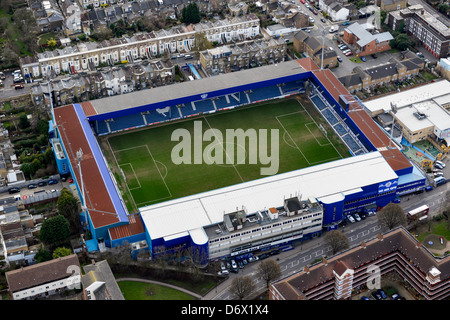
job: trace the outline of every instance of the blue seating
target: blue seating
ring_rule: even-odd
[[[228,95],[228,98],[229,102],[227,102],[227,97],[223,96],[216,98],[215,103],[217,109],[221,109],[226,108],[237,106],[243,104],[248,104],[249,102],[247,96],[244,92],[239,92],[241,93],[236,93],[232,95]],[[240,99],[238,100],[233,96],[235,96]]]
[[[319,96],[315,95],[316,96],[312,96],[311,99],[315,105],[316,105],[319,110],[323,110],[323,109],[327,108],[327,106],[322,100]]]
[[[248,95],[250,98],[251,102],[259,101],[262,100],[269,99],[281,96],[281,94],[280,89],[275,84],[274,86],[270,86],[262,88],[255,89],[251,89],[253,90]]]
[[[96,130],[98,135],[106,134],[110,132],[109,131],[106,122],[102,120],[98,121],[96,121]]]
[[[352,138],[350,134],[347,134],[341,137],[351,150],[354,152],[359,151],[357,150],[361,149],[361,148],[356,141]]]
[[[137,113],[138,114],[134,114],[120,117],[114,118],[114,121],[110,121],[109,124],[111,131],[114,131],[127,129],[133,127],[146,125],[145,124],[141,114]]]
[[[164,113],[161,113],[156,110],[150,110],[150,114],[145,114],[145,117],[148,125],[155,123],[162,122],[170,120],[172,120],[180,118],[180,115],[176,107],[171,107],[171,112],[168,111]]]
[[[344,126],[340,123],[337,123],[334,127],[337,133],[341,136],[342,136],[347,133],[348,133],[348,132]]]
[[[329,109],[325,109],[321,111],[323,115],[328,121],[331,125],[332,126],[333,126],[339,122],[338,120]]]
[[[301,82],[296,81],[294,82],[289,82],[284,84],[281,88],[284,94],[286,94],[296,92],[304,89],[304,84],[301,80]]]
[[[207,112],[215,110],[214,105],[211,99],[204,99],[206,100],[202,100],[194,102],[196,110],[195,111],[196,113],[203,112]],[[189,109],[192,109],[192,107],[189,103]]]

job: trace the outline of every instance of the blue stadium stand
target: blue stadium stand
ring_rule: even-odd
[[[323,116],[327,119],[327,121],[331,124],[329,125],[333,126],[339,122],[339,121],[334,115],[328,108],[324,109],[322,111]]]
[[[125,129],[143,126],[145,126],[145,123],[143,118],[141,114],[139,112],[138,114],[134,114],[115,118],[114,117],[113,121],[109,121],[109,126],[111,130],[111,132],[124,130]]]
[[[316,105],[319,110],[322,110],[328,107],[322,100],[318,95],[313,95],[315,96],[311,96],[311,99],[315,105]]]
[[[282,90],[285,95],[289,94],[298,93],[304,91],[304,83],[301,81],[297,82],[292,82],[284,83],[281,87]]]
[[[215,103],[216,107],[218,110],[237,106],[244,104],[248,104],[249,102],[247,96],[244,92],[240,92],[240,93],[229,94],[229,95],[219,97],[215,99]]]
[[[273,86],[263,87],[265,88],[252,89],[252,92],[248,93],[251,102],[255,102],[278,97],[282,96],[282,94],[279,87],[275,85],[271,85]]]
[[[96,126],[95,131],[96,131],[98,135],[102,135],[110,133],[108,126],[104,120],[100,120],[102,121],[95,121]]]
[[[215,109],[213,101],[210,99],[204,99],[206,100],[202,100],[193,102],[195,108],[194,112],[197,113],[201,112],[203,113],[207,113],[211,111],[214,111]],[[190,105],[185,109],[192,109],[192,106]]]

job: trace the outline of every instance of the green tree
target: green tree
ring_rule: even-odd
[[[34,259],[39,263],[47,261],[52,260],[52,256],[50,252],[41,245],[41,246],[38,250],[38,251],[35,256]]]
[[[182,9],[181,23],[182,22],[188,24],[192,23],[193,24],[200,22],[201,18],[200,11],[197,4],[193,2],[188,5]]]
[[[69,248],[63,247],[59,247],[54,250],[52,255],[53,259],[56,259],[62,257],[67,256],[71,254],[71,250]]]
[[[56,245],[63,242],[67,239],[70,234],[69,223],[66,218],[62,215],[59,215],[43,221],[39,235],[39,239],[45,244],[52,245]]]
[[[19,127],[22,129],[28,128],[30,125],[30,123],[26,114],[24,114],[20,116],[19,121]]]
[[[411,39],[407,34],[401,33],[395,37],[395,38],[390,41],[390,45],[393,49],[394,48],[404,51],[402,50],[406,50],[410,45],[411,47],[413,43]]]
[[[70,229],[73,234],[78,231],[80,224],[80,219],[79,215],[80,211],[79,208],[78,201],[68,189],[63,188],[57,202],[57,206],[59,213],[63,215],[68,221],[70,225]]]
[[[403,208],[399,204],[391,203],[387,204],[384,208],[377,213],[378,222],[380,226],[384,225],[390,230],[397,226],[401,225],[405,226],[407,223],[405,214]]]

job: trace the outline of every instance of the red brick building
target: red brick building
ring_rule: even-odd
[[[420,295],[426,300],[442,300],[450,297],[450,256],[441,259],[437,258],[408,232],[401,227],[384,234],[380,234],[377,238],[350,249],[309,267],[305,266],[302,271],[272,283],[269,289],[269,296],[271,300],[331,300],[348,299],[354,289],[366,285],[373,275],[372,271],[374,267],[378,268],[380,277],[391,272],[396,272]]]
[[[371,33],[365,29],[358,23],[353,23],[348,27],[344,29],[343,41],[349,45],[353,52],[359,56],[363,56],[373,54],[391,49],[389,43],[393,38],[389,32],[385,32],[376,34]]]

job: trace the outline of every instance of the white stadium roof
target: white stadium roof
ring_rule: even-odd
[[[222,222],[224,214],[245,208],[249,214],[272,207],[279,207],[284,205],[284,199],[297,195],[301,195],[301,199],[316,198],[325,203],[343,199],[344,195],[361,191],[360,187],[397,179],[397,175],[379,152],[373,152],[366,154],[352,157],[268,177],[181,198],[140,208],[142,219],[152,239],[164,238],[169,239],[188,232],[196,235],[197,239],[204,239],[199,232],[201,228]]]

